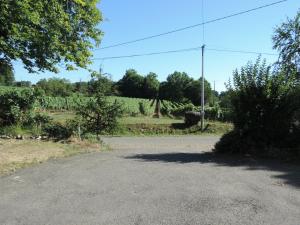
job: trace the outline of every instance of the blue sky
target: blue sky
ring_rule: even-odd
[[[105,20],[99,26],[105,34],[102,41],[101,46],[105,46],[135,39],[195,24],[202,22],[202,0],[153,0],[149,1],[133,0],[102,0],[98,6],[102,12]],[[288,2],[211,24],[205,26],[205,36],[204,41],[208,48],[216,48],[236,50],[276,53],[272,48],[272,36],[275,27],[285,21],[287,17],[294,17],[300,8],[299,0],[289,0]],[[168,75],[175,71],[184,71],[196,79],[200,77],[201,71],[201,51],[190,52],[132,58],[95,61],[91,67],[97,71],[101,64],[105,72],[112,74],[113,80],[118,80],[123,76],[126,70],[132,68],[137,70],[140,74],[145,75],[150,72],[157,72],[159,80],[165,80]],[[94,51],[94,58],[101,57],[127,55],[196,47],[203,45],[202,26],[193,29],[125,46]],[[257,55],[250,54],[230,53],[207,51],[205,55],[205,78],[212,83],[216,80],[216,89],[220,91],[225,89],[224,84],[231,76],[233,70],[244,65],[250,60],[255,60]],[[276,0],[204,0],[204,21],[209,20],[274,2]],[[63,70],[58,74],[49,73],[29,74],[23,68],[21,62],[15,62],[16,80],[29,80],[35,83],[41,78],[62,77],[71,81],[90,80],[89,72],[82,70],[68,72]],[[263,56],[270,64],[277,60],[277,56]]]

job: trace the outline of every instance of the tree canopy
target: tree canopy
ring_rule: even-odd
[[[299,72],[300,70],[300,10],[293,19],[286,19],[288,20],[276,28],[274,36],[273,35],[274,49],[275,49],[279,50],[280,54],[280,59],[279,64],[287,66],[285,67],[290,67],[295,68],[295,65],[298,69]]]
[[[157,78],[157,74],[150,72],[144,79],[143,86],[143,90],[144,98],[155,98],[158,93],[160,83]]]
[[[58,65],[64,64],[66,69],[85,68],[91,63],[90,58],[92,55],[90,51],[93,46],[99,44],[102,32],[96,27],[102,20],[102,16],[96,5],[99,0],[50,0],[46,1],[42,0],[24,0],[20,1],[6,0],[0,0],[0,60],[9,64],[14,60],[21,60],[28,71],[33,72],[48,70],[54,72],[58,72]]]
[[[189,77],[187,73],[183,72],[179,72],[175,71],[175,72],[171,74],[167,77],[167,81],[161,83],[160,91],[163,99],[169,100],[177,102],[187,102],[189,101],[196,105],[200,105],[201,101],[201,79],[197,80],[192,79],[194,78]],[[212,92],[210,84],[206,79],[205,82],[205,102],[208,103],[210,99]]]
[[[172,101],[181,102],[185,100],[185,90],[189,84],[192,80],[188,75],[187,73],[183,72],[182,73],[180,72],[175,71],[175,72],[171,74],[167,77],[167,81],[162,84],[161,90],[164,97],[162,98],[167,99]]]
[[[69,81],[65,79],[55,78],[49,78],[48,80],[46,79],[41,79],[36,85],[38,88],[43,90],[47,96],[59,96],[63,97],[70,96],[72,93],[72,89],[73,89],[72,85]]]
[[[118,82],[118,86],[122,96],[127,97],[131,97],[142,98],[143,96],[142,90],[143,86],[144,77],[142,75],[138,74],[136,70],[130,69],[129,71],[128,69],[122,79]]]

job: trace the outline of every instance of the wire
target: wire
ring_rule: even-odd
[[[289,1],[290,0],[280,0],[282,1],[277,1],[272,3],[261,6],[247,10],[232,14],[222,17],[210,20],[200,23],[184,27],[173,30],[166,32],[154,35],[141,38],[130,41],[128,41],[111,45],[95,49],[93,50],[100,50],[112,48],[116,47],[130,44],[147,40],[163,36],[178,32],[179,32],[201,26],[223,20],[237,16],[251,12],[261,9],[276,5],[281,3]]]
[[[157,52],[150,53],[138,54],[129,55],[117,56],[106,57],[96,58],[92,59],[92,61],[100,60],[117,59],[126,58],[130,58],[146,56],[159,55],[163,54],[178,53],[182,52],[195,51],[201,49],[201,47],[197,47],[193,48],[183,49],[167,51]]]
[[[206,50],[210,51],[225,52],[239,53],[246,54],[250,54],[265,55],[274,56],[278,56],[278,54],[271,53],[261,52],[250,51],[236,50],[223,49],[207,48]]]
[[[93,58],[92,61],[103,60],[115,59],[130,58],[148,56],[158,55],[167,54],[177,53],[186,52],[201,50],[202,46],[198,46],[198,47],[189,48],[185,49],[172,50],[168,51],[155,52],[149,53],[135,54],[129,55],[113,56],[97,58]],[[209,51],[226,52],[235,53],[250,54],[263,55],[278,56],[278,54],[269,53],[263,52],[247,51],[239,50],[219,49],[213,48],[206,48],[207,51]]]

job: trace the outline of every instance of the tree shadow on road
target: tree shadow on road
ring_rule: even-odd
[[[231,155],[217,154],[212,152],[194,153],[181,153],[176,152],[172,153],[148,154],[138,154],[131,156],[126,157],[126,159],[134,159],[149,162],[157,162],[172,163],[185,164],[190,163],[211,164],[214,166],[221,166],[240,167],[244,169],[251,170],[266,170],[279,172],[282,174],[272,176],[275,178],[283,179],[287,185],[288,184],[300,188],[300,165],[286,163],[278,160],[259,159],[255,159],[251,157]]]

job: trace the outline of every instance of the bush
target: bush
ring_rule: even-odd
[[[52,120],[53,119],[49,116],[45,114],[42,114],[38,113],[34,115],[33,120],[35,124],[41,127],[46,124],[50,123]]]
[[[22,125],[29,120],[28,116],[29,116],[34,106],[35,101],[37,97],[36,93],[31,89],[25,89],[21,91],[12,90],[7,92],[0,94],[0,106],[1,104],[0,113],[0,125],[4,126],[15,125]]]
[[[19,135],[23,135],[27,133],[26,130],[25,130],[21,127],[17,125],[11,125],[13,126],[9,126],[1,127],[0,130],[0,134],[2,135],[6,135],[10,137],[15,137]]]
[[[73,129],[62,124],[57,122],[55,123],[50,123],[45,126],[43,130],[44,130],[45,134],[50,138],[53,138],[57,140],[61,140],[70,138],[73,134]]]
[[[248,153],[258,155],[278,155],[278,150],[287,151],[287,149],[294,149],[299,148],[300,144],[299,135],[297,138],[297,128],[293,125],[296,112],[300,110],[300,93],[297,80],[295,76],[287,76],[285,71],[271,73],[270,67],[266,66],[265,62],[261,63],[259,58],[255,64],[250,63],[241,69],[241,72],[235,71],[233,78],[234,81],[233,86],[229,85],[229,90],[232,109],[232,116],[234,127],[234,132],[224,136],[216,146],[216,150],[221,152]],[[293,142],[289,141],[293,138]]]

